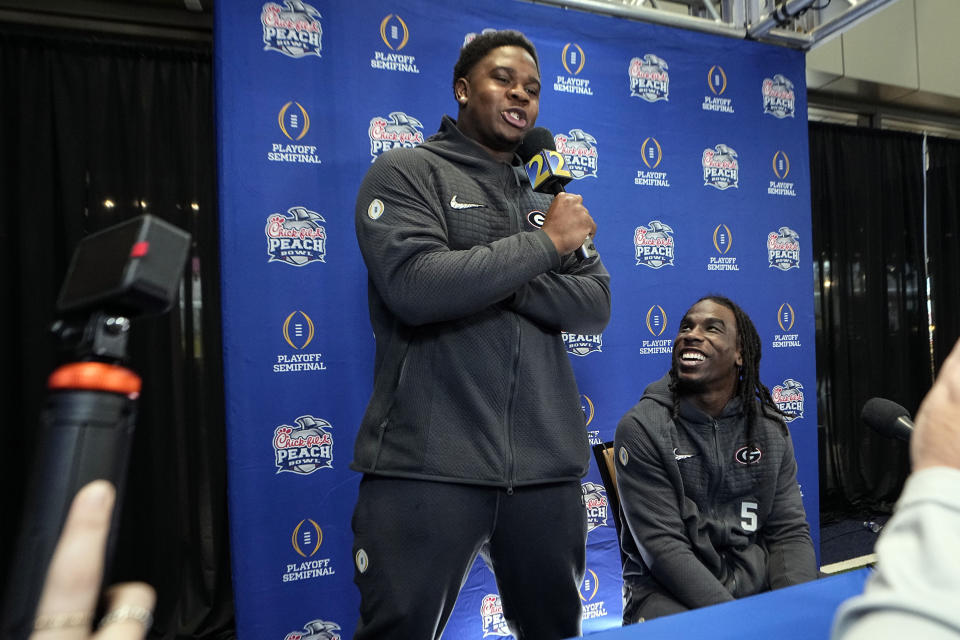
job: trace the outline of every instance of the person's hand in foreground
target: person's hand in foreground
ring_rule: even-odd
[[[928,640],[957,640],[960,636],[960,524],[960,344],[959,340],[943,365],[937,379],[918,410],[910,443],[913,471],[907,480],[893,516],[886,525],[876,545],[878,560],[876,571],[867,582],[864,593],[845,602],[838,611],[833,626],[832,640],[895,640],[907,637]]]
[[[125,583],[111,587],[105,594],[106,612],[95,633],[92,628],[102,577],[106,544],[116,491],[108,481],[98,480],[85,485],[75,496],[51,561],[38,606],[31,640],[139,640],[144,638],[151,624],[155,595],[153,588],[143,583]]]
[[[911,455],[914,471],[935,466],[946,466],[960,469],[960,341],[958,341],[943,364],[935,383],[923,401],[917,414],[914,433],[911,438]]]

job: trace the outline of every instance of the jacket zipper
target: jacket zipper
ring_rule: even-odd
[[[512,363],[510,375],[511,379],[505,419],[506,442],[507,446],[506,457],[506,463],[507,495],[514,495],[514,450],[513,427],[513,409],[518,388],[517,374],[520,354],[521,333],[519,320],[514,317],[513,321],[515,334]],[[519,213],[512,198],[510,204],[514,210],[511,216],[510,225],[511,232],[515,233],[518,229],[517,221]],[[507,164],[509,173],[511,174],[519,189],[519,181],[514,170]]]
[[[514,318],[515,339],[514,343],[510,390],[505,421],[507,440],[506,462],[507,466],[507,495],[513,495],[514,473],[514,450],[513,427],[513,408],[518,387],[517,378],[517,369],[519,361],[521,334],[518,320]]]
[[[717,492],[722,484],[724,468],[721,453],[719,441],[719,431],[720,425],[716,419],[712,419],[715,450],[715,462],[717,470],[716,478],[711,491],[711,504],[715,504]]]
[[[710,511],[711,518],[715,520],[722,520],[722,515],[713,508],[716,503],[716,497],[722,482],[723,467],[721,457],[719,439],[719,424],[716,419],[711,418],[715,452],[715,459],[714,463],[716,471],[714,475],[715,480],[711,484],[709,501],[711,506]],[[721,560],[721,572],[724,576],[727,563],[726,551],[720,551],[719,553]]]

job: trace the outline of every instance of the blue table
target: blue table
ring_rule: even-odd
[[[738,600],[622,628],[587,635],[588,640],[685,640],[691,638],[702,638],[708,640],[743,640],[747,638],[786,640],[828,640],[835,611],[840,603],[852,596],[861,593],[870,569],[865,568]]]

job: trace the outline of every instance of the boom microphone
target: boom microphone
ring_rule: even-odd
[[[861,411],[861,419],[880,434],[905,441],[909,441],[914,429],[914,424],[908,411],[903,407],[892,401],[878,397],[868,400]]]
[[[538,192],[556,195],[565,191],[564,185],[574,178],[567,168],[564,156],[557,151],[553,135],[549,130],[543,127],[535,127],[528,132],[517,151],[522,161],[526,166],[529,178],[534,190]],[[587,236],[583,244],[574,252],[581,261],[597,256],[597,252],[591,237]]]

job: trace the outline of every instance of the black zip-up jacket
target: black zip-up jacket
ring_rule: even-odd
[[[673,397],[669,390],[669,375],[648,386],[641,399],[619,422],[615,436],[616,472],[625,526],[621,542],[626,558],[623,571],[628,600],[642,601],[646,595],[658,592],[691,609],[815,579],[818,575],[813,547],[796,477],[797,468],[792,442],[782,420],[761,411],[753,435],[754,448],[748,447],[746,419],[738,397],[730,401],[718,417],[713,418],[681,398],[678,420],[672,419]],[[649,619],[641,607],[635,614]]]
[[[523,166],[496,161],[481,147],[460,133],[452,119],[444,117],[440,131],[417,148],[389,150],[376,161],[360,187],[356,208],[356,233],[368,272],[369,313],[376,340],[374,389],[355,442],[353,470],[383,475],[506,487],[578,479],[588,470],[589,449],[579,394],[560,331],[598,335],[607,323],[610,311],[609,275],[598,258],[580,263],[572,255],[561,258],[547,235],[530,221],[548,210],[553,197],[533,192]]]

